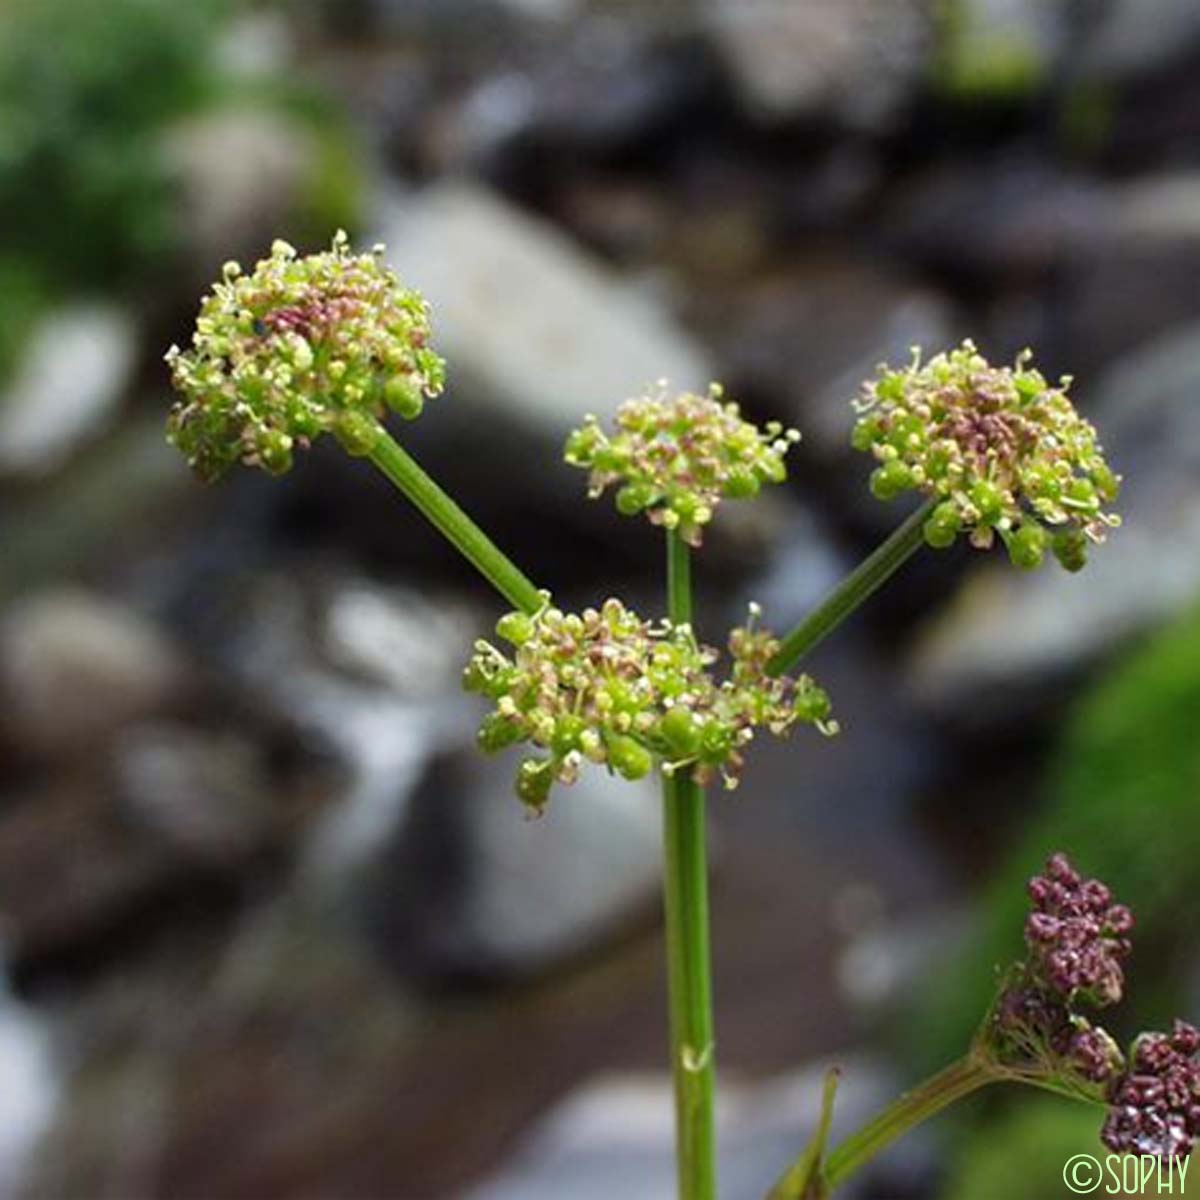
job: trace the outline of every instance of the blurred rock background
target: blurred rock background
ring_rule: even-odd
[[[764,748],[736,797],[714,795],[716,960],[728,1200],[758,1197],[808,1131],[824,1066],[844,1063],[843,1124],[961,1048],[1019,938],[1020,882],[1060,845],[1137,906],[1143,924],[1122,1031],[1200,1012],[1200,399],[1200,10],[1192,0],[300,0],[285,5],[214,0],[10,0],[0,14],[0,1193],[15,1200],[312,1197],[504,1200],[672,1195],[654,795],[589,776],[533,823],[508,794],[510,767],[473,754],[474,703],[456,688],[467,647],[497,616],[494,598],[365,467],[321,446],[282,482],[245,473],[203,490],[163,442],[166,345],[186,339],[200,291],[230,256],[253,261],[276,235],[314,249],[345,225],[431,298],[451,386],[405,441],[532,574],[571,604],[618,592],[652,610],[659,592],[659,540],[584,496],[557,451],[568,428],[662,375],[692,387],[718,377],[754,416],[794,422],[805,432],[785,494],[721,515],[700,565],[702,631],[715,640],[753,596],[785,627],[901,516],[868,498],[865,465],[847,452],[848,399],[877,361],[972,335],[994,360],[1030,344],[1047,374],[1068,373],[1126,480],[1125,526],[1081,577],[1020,577],[978,554],[924,555],[812,663],[835,697],[844,735]],[[1057,1196],[1062,1161],[1093,1148],[1093,1116],[1059,1102],[995,1094],[897,1147],[858,1188],[862,1198]]]

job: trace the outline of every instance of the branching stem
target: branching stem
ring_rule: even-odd
[[[779,675],[787,671],[854,612],[924,544],[923,528],[934,504],[929,501],[918,509],[837,586],[815,610],[783,638],[781,646],[767,668],[768,674]]]

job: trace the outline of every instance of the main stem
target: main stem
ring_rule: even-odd
[[[714,1117],[715,1072],[710,963],[705,795],[685,770],[663,777],[664,891],[669,984],[670,1028],[676,1109],[676,1152],[679,1200],[716,1200],[716,1175]],[[692,597],[689,548],[674,531],[667,531],[668,613],[673,624],[692,622]]]
[[[828,1155],[823,1172],[824,1181],[831,1191],[904,1134],[958,1100],[1001,1077],[987,1062],[969,1054],[900,1097],[864,1126],[841,1143]]]
[[[375,437],[367,452],[369,458],[407,497],[438,530],[470,561],[498,592],[517,608],[529,614],[535,613],[542,607],[543,597],[535,586],[392,437],[379,425]]]
[[[784,638],[779,649],[766,668],[769,674],[778,675],[786,671],[844,621],[911,557],[924,544],[923,527],[933,507],[933,500],[922,505],[833,590],[819,606]]]

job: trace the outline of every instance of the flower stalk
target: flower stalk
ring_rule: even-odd
[[[668,969],[670,1030],[676,1109],[676,1150],[679,1200],[716,1200],[716,1174],[714,1114],[715,1060],[712,1011],[705,792],[686,770],[663,774],[664,900]],[[667,532],[668,611],[673,624],[692,622],[690,549],[676,530]]]
[[[921,506],[836,587],[816,609],[783,638],[780,648],[767,665],[768,675],[779,675],[787,671],[850,616],[925,544],[924,528],[934,505],[931,501]]]
[[[1004,1078],[991,1063],[973,1054],[968,1054],[899,1097],[864,1126],[834,1148],[827,1158],[823,1173],[824,1180],[830,1190],[839,1186],[886,1148],[915,1127],[934,1116],[950,1105],[988,1084]],[[788,1200],[789,1193],[783,1193],[780,1200]]]
[[[376,421],[364,446],[365,455],[419,510],[434,527],[516,608],[528,614],[536,613],[545,603],[544,595],[419,465],[413,457]]]

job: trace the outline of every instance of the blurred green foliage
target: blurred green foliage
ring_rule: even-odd
[[[313,168],[289,228],[278,231],[299,241],[326,242],[336,226],[352,227],[359,207],[361,172],[346,120],[324,97],[289,79],[232,77],[218,64],[218,39],[246,5],[239,0],[1,0],[0,5],[0,325],[0,379],[5,375],[39,314],[59,296],[79,291],[126,292],[168,264],[179,239],[179,209],[163,148],[172,123],[221,105],[272,110],[293,121],[313,139]]]
[[[1138,920],[1125,1002],[1104,1023],[1116,1034],[1130,1035],[1143,1027],[1168,1027],[1185,995],[1186,972],[1200,960],[1200,891],[1195,884],[1200,842],[1200,611],[1194,611],[1131,655],[1085,697],[1070,719],[1049,782],[1049,803],[1031,821],[986,892],[978,935],[953,969],[940,973],[924,1000],[913,1038],[923,1066],[932,1068],[961,1054],[992,997],[997,971],[1021,956],[1027,880],[1053,850],[1064,849],[1083,873],[1108,881],[1118,898],[1132,907]]]
[[[968,104],[1021,103],[1036,93],[1044,84],[1048,65],[1042,50],[1019,23],[1013,21],[1008,27],[990,20],[987,10],[975,0],[941,0],[936,9],[936,50],[932,82],[937,92],[949,101]]]
[[[1092,1155],[1107,1173],[1107,1151],[1097,1138],[1104,1112],[1098,1107],[1050,1097],[1032,1096],[1025,1093],[1003,1114],[989,1118],[958,1146],[941,1200],[1007,1200],[1026,1196],[1038,1200],[1063,1200],[1079,1194],[1064,1183],[1064,1167],[1076,1154]],[[1152,1196],[1159,1195],[1157,1176],[1148,1180],[1144,1188],[1125,1189],[1118,1184],[1125,1178],[1125,1163],[1113,1164],[1119,1175],[1102,1174],[1094,1195]],[[1200,1171],[1195,1163],[1189,1165],[1183,1186],[1177,1174],[1171,1179],[1174,1195],[1200,1195],[1200,1184],[1192,1173]],[[1128,1179],[1136,1178],[1131,1162]],[[1087,1175],[1077,1176],[1082,1184]]]
[[[229,7],[227,0],[187,0],[181,4],[144,0],[8,0],[0,13],[0,222],[9,251],[34,261],[49,286],[90,284],[110,287],[126,280],[165,246],[170,227],[166,187],[153,139],[165,123],[214,99],[219,79],[211,64],[212,39]]]

